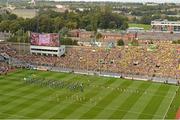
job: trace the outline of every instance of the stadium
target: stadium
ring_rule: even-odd
[[[42,119],[48,118],[53,119],[58,119],[63,118],[70,119],[74,118],[79,119],[172,119],[179,118],[180,94],[179,83],[180,85],[180,46],[176,44],[165,43],[159,43],[155,45],[149,44],[141,46],[102,47],[92,46],[63,46],[59,41],[59,34],[53,33],[42,33],[44,34],[30,32],[30,42],[27,44],[18,44],[3,42],[0,43],[0,85],[1,89],[0,110],[0,118],[33,119],[33,118]]]

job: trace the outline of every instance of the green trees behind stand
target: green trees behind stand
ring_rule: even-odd
[[[180,44],[180,40],[176,40],[176,41],[171,42],[174,44]]]
[[[121,39],[117,41],[117,46],[124,46],[125,45],[123,40]]]
[[[60,40],[60,44],[63,45],[78,45],[77,41],[75,40],[70,39],[72,38],[61,38]]]

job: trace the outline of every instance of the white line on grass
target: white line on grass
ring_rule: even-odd
[[[159,117],[163,117],[160,115],[156,115],[144,113],[141,113],[133,111],[129,111],[122,109],[117,110],[120,111],[130,113],[137,114],[139,114],[137,115],[141,114],[145,115]],[[38,101],[52,102],[51,100],[45,99],[41,99],[29,97],[25,96],[27,97],[23,96],[18,96],[18,97],[26,99],[30,100],[29,99],[31,100],[32,99],[40,100]],[[83,103],[74,103],[76,104],[80,104],[87,107],[91,107],[93,105],[87,105],[84,103],[88,103],[90,101]],[[72,102],[62,101],[59,103],[66,103],[70,104]],[[113,108],[109,108],[106,110],[110,110],[115,111],[115,109]],[[14,96],[14,95],[2,94],[0,93],[2,95],[10,96]],[[97,105],[95,106],[102,109],[103,108],[105,108]],[[53,102],[57,102],[58,103],[55,99]],[[169,98],[171,97],[166,97]],[[18,95],[15,95],[16,96]]]
[[[17,118],[22,117],[27,119],[27,118],[31,119],[29,118],[33,119],[30,117],[19,115],[15,115],[2,112],[0,112],[0,114],[5,115],[9,115],[9,117],[19,117]]]
[[[141,113],[133,111],[128,111],[124,109],[119,109],[118,111],[127,112],[128,113],[139,114],[137,115],[141,114],[150,116],[163,117],[160,115],[154,115],[145,113]],[[92,107],[92,105],[88,105],[84,104],[89,102],[90,101],[88,101],[84,103],[74,103],[77,104],[81,104],[82,106],[91,107]],[[71,104],[71,102],[63,101],[59,102],[62,103],[66,103]],[[20,96],[23,98],[28,99],[32,99],[29,97]],[[103,107],[96,105],[97,108],[99,108],[103,109],[105,107]],[[106,110],[110,110],[115,111],[115,109],[113,108],[109,108]],[[41,100],[44,101],[48,102],[51,100]],[[27,117],[25,116],[19,116],[20,117]],[[15,116],[17,115],[11,115],[14,116],[19,117],[17,116],[19,115]],[[6,95],[8,94],[3,94]],[[12,95],[7,95],[10,96]],[[37,98],[32,98],[35,99]],[[55,100],[54,102],[56,102]]]
[[[178,86],[172,98],[167,110],[164,115],[163,118],[164,120],[168,112],[173,101],[176,95],[176,91],[180,88]]]

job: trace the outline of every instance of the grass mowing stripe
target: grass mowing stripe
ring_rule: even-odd
[[[59,112],[50,118],[64,118],[73,112],[83,104],[78,104],[75,102],[69,105]],[[87,98],[89,98],[90,97],[91,98],[97,95],[99,92],[98,90],[97,91],[93,90],[93,91],[90,90],[88,91],[87,92],[84,96]],[[112,84],[116,81],[113,80],[109,80],[105,82],[102,86],[104,86]],[[86,100],[81,103],[84,103],[88,101],[88,99],[87,99]],[[98,89],[99,88],[96,88],[94,89]],[[59,116],[60,115],[62,116]]]
[[[27,70],[28,71],[24,71],[14,72],[10,74],[4,76],[3,75],[4,79],[15,78],[16,78],[16,79],[25,75],[26,74],[30,74],[31,72]]]
[[[10,116],[12,116],[12,115],[1,113],[0,114],[0,119],[4,119]]]
[[[9,84],[17,84],[18,86],[19,82],[20,81],[11,81],[11,82],[3,80],[4,81],[0,81],[0,85],[3,86],[0,88],[6,87],[4,86],[9,86]]]
[[[1,88],[0,93],[5,94],[6,94],[9,93],[7,94],[11,93],[11,90],[13,93],[14,90],[18,91],[16,90],[21,89],[24,87],[30,87],[28,85],[24,84],[23,85],[23,81],[21,82],[17,83],[19,84],[14,84],[14,83],[10,85],[7,85]],[[31,84],[30,86],[32,86]]]
[[[26,107],[23,109],[19,110],[16,114],[24,114],[24,116],[35,109],[40,107],[42,104],[40,103],[46,103],[46,104],[45,106],[52,102],[53,103],[55,103],[55,101],[52,101],[47,97],[53,92],[47,89],[42,90],[44,91],[39,91],[37,96],[33,96],[32,98],[28,99],[27,100],[25,103],[22,104],[26,104]],[[60,93],[63,94],[63,93],[64,92]]]
[[[72,107],[73,108],[73,112],[72,110],[70,114],[70,111],[69,114],[65,116],[67,117],[65,118],[73,118],[69,116],[73,115],[72,114],[82,108],[86,107],[87,108],[91,108],[92,105],[89,105],[89,100],[85,100],[87,101],[83,101],[80,105],[79,103],[78,107],[76,103],[75,103],[68,107]],[[91,99],[95,98],[94,99],[97,97],[102,96],[100,95],[105,93],[100,92],[98,92],[103,90],[97,90],[96,94],[91,95],[91,96],[90,100]],[[108,84],[109,88],[113,86],[114,85],[119,84],[116,82],[120,82],[118,81],[117,81],[112,84]],[[78,116],[75,117],[78,118]],[[120,83],[122,83],[121,81]],[[105,92],[104,90],[103,92]],[[107,92],[109,92],[108,90]],[[90,107],[87,107],[88,106]]]
[[[2,87],[1,88],[0,93],[4,94],[13,92],[14,91],[22,88],[23,87],[24,87],[22,83],[17,83],[19,84],[12,84],[6,85]]]
[[[119,104],[120,104],[126,99],[129,94],[132,94],[132,92],[134,89],[134,87],[136,87],[140,85],[140,82],[134,82],[129,86],[127,86],[129,87],[125,89],[117,88],[116,89],[117,97],[113,99],[113,101],[105,107],[104,106],[102,111],[100,111],[96,117],[98,119],[105,119],[109,118],[109,117],[112,113],[112,112],[116,110]],[[97,106],[100,107],[102,108],[101,106]]]
[[[54,103],[55,105],[55,102],[42,100],[40,98],[39,100],[33,99],[28,99],[26,100],[22,103],[19,105],[18,106],[18,110],[15,112],[13,113],[18,114],[20,113],[20,110],[22,114],[22,111],[26,111],[27,112],[23,112],[23,116],[25,116],[31,118],[35,117],[36,116],[29,114],[33,112],[34,113],[39,112],[37,111],[35,112],[34,110],[38,110],[36,109],[42,106],[46,106],[50,104],[50,103]],[[42,92],[38,94],[34,98],[42,96],[44,96],[43,99],[45,98],[46,99],[51,93],[51,91],[48,91],[47,89]],[[43,110],[42,108],[41,112]]]
[[[166,95],[164,100],[161,102],[161,104],[154,115],[153,119],[165,119],[165,117],[172,103],[173,99],[174,99],[176,94],[176,90],[179,88],[175,86],[174,86],[170,87],[170,88],[167,95]],[[161,117],[157,117],[157,115],[161,115]]]
[[[154,95],[151,99],[151,101],[147,104],[145,108],[139,116],[138,118],[141,119],[147,119],[145,118],[150,119],[151,119],[160,105],[162,101],[168,92],[168,91],[170,87],[166,85],[162,84],[157,90],[157,93],[154,93]],[[156,96],[156,95],[159,91],[163,91],[162,95],[165,95],[163,96]],[[150,115],[145,115],[145,114],[149,114]]]
[[[27,88],[30,87],[32,88],[30,89],[36,88],[40,89],[38,88],[40,87],[31,85],[26,85],[22,84],[22,86],[26,88],[27,86]],[[6,97],[8,95],[12,95],[10,94],[14,95],[13,91],[12,93],[10,92],[11,93],[6,93]],[[51,89],[47,88],[45,88],[49,90]],[[21,97],[23,95],[18,95]],[[18,89],[14,89],[17,91]],[[58,75],[59,77],[61,76],[59,75]],[[17,93],[16,96],[18,96]],[[63,77],[65,77],[64,75]],[[5,91],[7,91],[6,89]],[[4,92],[3,94],[5,94]],[[62,76],[61,77],[62,79]],[[51,76],[51,78],[52,78],[52,77]],[[10,85],[10,87],[11,87],[11,86]],[[22,87],[21,88],[22,90]],[[8,87],[8,89],[9,89],[9,88]],[[42,89],[43,89],[43,88],[42,87]],[[20,91],[21,90],[19,90],[19,91]],[[36,92],[35,91],[35,93],[36,93]],[[27,93],[26,92],[26,94],[27,94]]]
[[[44,101],[44,105],[43,103],[41,103],[41,100],[40,103],[42,104],[39,105],[31,108],[34,108],[34,110],[30,111],[26,114],[24,115],[29,116],[34,116],[38,117],[39,116],[48,110],[52,107],[57,105],[57,103],[55,102],[48,101]],[[67,93],[65,92],[60,93],[62,94],[57,94],[61,96],[61,100],[60,98],[59,102],[65,99],[65,97]],[[49,96],[52,92],[50,92],[49,95],[43,95],[44,96],[43,99],[49,98]]]
[[[114,113],[108,118],[118,119],[116,118],[120,119],[124,117],[124,116],[127,112],[128,111],[129,111],[134,104],[134,103],[138,101],[141,96],[142,96],[145,91],[151,84],[146,84],[148,83],[143,82],[137,89],[138,94],[131,94],[121,105],[121,107],[120,105],[116,111],[114,111]],[[122,109],[126,111],[118,111]],[[142,90],[143,88],[143,92]]]
[[[178,85],[178,90],[176,91],[176,95],[171,105],[169,110],[168,111],[167,116],[166,114],[166,119],[175,119],[177,111],[179,110],[180,106],[180,88]]]
[[[34,102],[34,103],[38,101],[42,101],[41,97],[40,99],[35,98],[42,95],[42,96],[46,96],[44,97],[43,98],[44,101],[44,98],[49,96],[50,93],[52,93],[52,90],[46,88],[42,88],[36,87],[39,88],[40,93],[37,92],[39,91],[37,90],[34,92],[39,94],[35,95],[37,96],[32,96],[34,97],[30,96],[33,98],[25,98],[29,100],[23,102],[19,105],[18,106],[19,109],[22,109],[23,107],[23,105],[30,106],[31,104],[28,104],[30,100],[32,102],[30,103]],[[46,90],[44,92],[40,90]],[[15,114],[17,112],[16,110]],[[58,76],[60,76],[59,74]],[[65,77],[64,75],[63,77]],[[28,95],[30,95],[29,93]],[[56,74],[56,76],[57,76],[57,75]],[[32,92],[33,92],[33,91],[32,90]],[[41,92],[42,92],[42,93],[41,94]],[[23,100],[23,97],[22,98]],[[47,102],[47,101],[46,100],[46,102]]]
[[[64,97],[64,98],[63,98],[57,102],[53,101],[55,102],[47,101],[43,103],[39,103],[41,104],[39,106],[34,108],[35,107],[32,107],[36,110],[32,110],[32,111],[27,113],[26,116],[33,116],[40,119],[44,118],[39,116],[43,115],[42,114],[49,110],[53,107],[57,106],[58,103],[63,102],[61,101],[65,99],[65,97],[65,93],[62,93],[64,94],[60,96],[63,96]]]
[[[21,88],[21,92],[19,88],[18,91],[14,91],[10,93],[2,95],[5,97],[2,99],[0,99],[0,103],[1,102],[9,104],[11,102],[16,101],[14,100],[18,99],[23,96],[31,93],[34,94],[33,92],[34,92],[40,88],[32,87],[23,87],[25,88]],[[1,106],[0,110],[2,108]],[[4,103],[3,105],[5,105]],[[11,98],[13,99],[10,99]]]
[[[66,92],[64,92],[65,94],[61,96],[61,98],[66,96]],[[42,111],[43,110],[44,113],[43,114],[47,111],[43,109],[40,110]],[[41,117],[41,113],[38,114],[38,119],[40,115]],[[77,78],[80,76],[73,76]],[[53,108],[55,107],[51,106],[49,107]],[[47,108],[48,112],[50,108]],[[61,101],[62,100],[58,101],[61,102]],[[42,115],[41,119],[43,117]],[[74,79],[76,78],[71,78]],[[47,118],[49,117],[48,115]],[[65,99],[64,97],[63,99]],[[57,104],[56,105],[57,107]]]
[[[4,101],[7,103],[1,107],[0,110],[1,111],[5,112],[3,113],[8,113],[9,111],[9,114],[13,114],[15,113],[10,111],[17,111],[15,110],[19,109],[20,106],[18,105],[22,104],[23,100],[16,96],[9,96],[6,100],[9,102]],[[31,91],[33,95],[33,91],[31,89]],[[27,100],[26,98],[25,100]],[[2,103],[1,104],[2,106]]]
[[[117,81],[110,85],[106,84],[107,89],[104,89],[103,85],[108,78],[93,76],[88,76],[75,74],[63,73],[59,73],[46,71],[42,71],[26,70],[23,69],[16,72],[9,73],[5,76],[0,76],[0,88],[1,86],[0,95],[0,118],[19,118],[23,119],[28,118],[50,118],[58,113],[57,118],[79,118],[83,115],[89,111],[94,107],[99,107],[98,109],[94,109],[93,113],[95,116],[86,118],[102,118],[102,116],[106,116],[103,118],[108,118],[113,112],[117,110],[116,108],[126,101],[129,96],[133,96],[130,98],[134,99],[132,90],[138,88],[142,82],[138,81],[133,81],[134,87],[131,85],[120,95],[115,96],[115,92],[105,101],[110,101],[102,103],[102,106],[98,106],[97,103],[102,100],[110,93],[120,84],[120,80],[113,78],[112,79]],[[127,111],[127,109],[119,109],[119,112],[128,112],[122,118],[137,118],[141,115],[150,118],[163,118],[164,112],[166,108],[169,104],[169,100],[173,93],[174,86],[166,85],[164,86],[169,87],[168,93],[165,88],[161,90],[159,89],[162,85],[155,83],[151,83],[157,87],[151,87],[146,90],[147,94],[144,94],[138,98],[138,101],[134,102],[134,105]],[[45,79],[50,80],[65,80],[71,83],[82,82],[86,85],[83,93],[74,94],[74,92],[63,89],[60,90],[56,89],[52,89],[35,85],[21,85],[23,78],[34,74],[37,79],[47,78]],[[156,107],[156,109],[149,109],[154,112],[147,113],[150,111],[143,113],[145,109],[152,100],[152,98],[156,98],[156,96],[159,100],[153,102],[159,102],[160,105],[158,107],[155,105],[150,107]],[[168,112],[172,109],[176,115],[176,109],[180,104],[177,94]],[[88,100],[83,98],[89,91],[93,93],[88,96]],[[77,97],[78,95],[78,100],[74,98],[65,98],[68,96],[72,96]],[[59,100],[54,97],[57,93],[61,99]],[[79,101],[79,97],[84,99]],[[98,93],[97,95],[93,96],[94,93]],[[105,79],[103,80],[96,80],[99,79]],[[93,103],[91,99],[95,101]],[[162,105],[166,103],[168,105]],[[137,109],[133,108],[137,106]],[[130,114],[130,117],[126,116]],[[126,81],[125,79],[121,81]],[[140,89],[143,91],[144,89]],[[149,84],[148,82],[145,83]],[[161,100],[161,102],[158,101]],[[104,104],[107,103],[107,105]]]
[[[143,111],[146,106],[146,104],[150,102],[151,99],[156,91],[154,91],[158,89],[160,85],[158,84],[151,83],[151,86],[148,87],[148,89],[146,89],[146,93],[145,91],[142,96],[137,100],[139,101],[136,101],[129,111],[126,111],[128,112],[124,115],[123,119],[137,119],[139,115]]]
[[[9,87],[10,84],[13,84],[16,88],[17,86],[15,86],[20,84],[19,82],[20,80],[17,81],[16,79],[19,78],[21,78],[25,75],[21,74],[17,74],[19,75],[15,75],[11,77],[11,80],[10,77],[6,76],[3,77],[7,80],[0,81],[1,85],[1,91],[4,87],[8,86],[8,88],[10,88],[14,89],[14,87],[13,86]],[[2,84],[3,83],[5,84]],[[19,87],[20,86],[18,86],[18,87]]]
[[[1,97],[0,102],[8,103],[14,101],[10,99],[8,98],[13,98],[15,100],[19,98],[17,97],[23,95],[27,93],[27,91],[31,92],[32,91],[32,87],[29,87],[25,86],[27,87],[22,87],[13,91],[12,91],[8,93],[4,93],[4,97]],[[13,96],[11,95],[9,94],[13,94]],[[4,103],[3,105],[5,105]],[[8,95],[10,96],[7,96]]]
[[[3,75],[3,77],[11,77],[18,76],[20,74],[27,73],[29,71],[27,70],[24,71],[19,69],[18,70],[8,73],[7,75]]]
[[[116,92],[115,88],[114,90],[107,94],[103,99],[99,101],[97,105],[91,108],[91,109],[81,116],[81,118],[93,118],[99,114],[104,108],[105,107],[113,101],[113,98],[114,100],[117,96],[118,92]],[[132,81],[124,81],[123,83],[118,86],[119,87],[124,89],[128,88],[128,85],[129,87],[132,83]],[[99,107],[100,106],[102,107]]]
[[[8,106],[4,112],[10,114],[15,114],[19,111],[25,108],[30,107],[28,106],[32,104],[30,103],[34,103],[38,101],[37,99],[32,99],[34,98],[28,99],[24,97],[22,98],[21,96],[20,98],[15,101],[14,101],[10,104],[8,104]],[[45,93],[46,95],[48,92],[48,90],[44,91],[43,91],[35,96],[33,97],[35,98],[39,96],[40,96],[40,95]],[[33,90],[32,93],[30,94],[33,94]],[[28,95],[30,95],[29,93]],[[30,118],[29,116],[28,118]]]
[[[12,95],[6,94],[2,94],[2,96],[7,97],[18,97],[20,99],[24,99],[37,100],[41,100],[37,97],[38,98],[34,98],[32,97],[37,96],[37,92],[36,94],[37,91],[42,91],[42,88],[41,90],[38,88],[36,88],[35,91],[31,91],[35,93],[31,94],[32,93],[26,94],[26,93],[23,95]],[[50,89],[47,90],[50,91]],[[29,90],[29,92],[30,92],[30,91]],[[39,93],[38,92],[38,94],[39,94]],[[28,95],[28,96],[27,97],[27,95]]]
[[[38,91],[46,90],[47,89],[47,90],[52,92],[52,93],[56,90],[49,89],[51,88],[40,88],[36,86],[31,86],[30,91],[29,90],[30,94],[26,94],[29,92],[27,90],[24,94],[23,96],[23,94],[19,95],[13,93],[9,94],[2,94],[0,95],[7,97],[5,96],[15,97],[13,96],[18,97],[24,99],[30,99],[41,100],[38,98],[30,98],[35,96],[37,96],[35,95],[39,92]],[[32,88],[34,91],[31,91]],[[31,92],[34,92],[32,95]],[[28,95],[28,97],[25,96]]]
[[[47,105],[48,106],[41,104],[43,105],[38,106],[38,109],[37,107],[35,112],[33,111],[32,111],[28,113],[27,112],[27,116],[34,116],[38,117],[42,114],[47,111],[52,107],[53,107],[57,105],[57,103],[48,102]],[[60,101],[59,99],[59,103],[61,100],[64,100],[67,93],[65,92],[60,96],[62,97]],[[76,79],[80,76],[75,76],[72,78],[68,80],[75,79]]]
[[[1,100],[1,104],[0,105],[4,104],[3,105],[3,106],[0,107],[0,109],[5,108],[9,105],[8,104],[12,103],[13,102],[18,99],[20,98],[17,96],[22,96],[29,93],[35,94],[33,92],[38,89],[33,88],[35,89],[32,90],[32,87],[29,87],[25,85],[21,87],[20,87],[17,89],[8,93],[9,94],[13,94],[16,96],[12,96],[4,97],[4,99],[1,98],[0,102]],[[10,99],[11,98],[13,99]]]
[[[64,98],[64,101],[60,101],[60,102],[61,103],[57,102],[60,103],[55,106],[53,106],[47,111],[46,111],[42,114],[37,117],[40,118],[49,118],[57,113],[53,111],[57,111],[58,112],[63,109],[67,106],[72,103],[72,101],[68,102],[69,100]],[[100,83],[96,83],[99,81],[91,81],[94,82],[97,84],[98,84]],[[71,96],[68,97],[72,97],[73,93]],[[105,82],[107,81],[102,81]]]
[[[21,90],[22,89],[29,86],[24,85],[23,82],[23,81],[19,81],[23,83],[19,83],[18,85],[14,84],[16,85],[12,84],[12,86],[8,85],[4,87],[6,87],[6,89],[3,89],[3,93],[5,94],[9,93],[7,94],[13,93],[13,91]],[[45,75],[43,74],[45,73],[41,74],[41,75]],[[10,83],[12,83],[11,80]],[[22,78],[22,75],[21,76]]]
[[[24,116],[20,116],[11,114],[3,113],[4,112],[1,113],[0,111],[0,119],[4,119],[8,118],[9,119],[10,118],[15,119],[13,118],[18,117],[20,119],[28,119],[28,118]]]

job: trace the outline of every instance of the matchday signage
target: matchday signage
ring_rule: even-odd
[[[60,45],[59,40],[59,34],[55,33],[50,33],[46,34],[42,33],[44,34],[35,33],[31,32],[30,35],[30,37],[31,45],[42,46],[57,47],[61,46]]]

